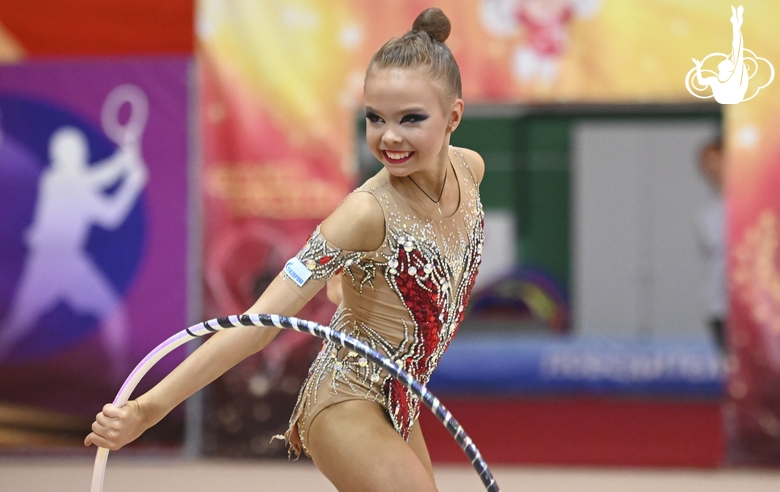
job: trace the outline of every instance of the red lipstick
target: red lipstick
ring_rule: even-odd
[[[394,154],[400,154],[404,153],[408,154],[403,158],[397,159],[390,157],[387,150],[382,150],[382,153],[386,161],[391,164],[400,164],[405,162],[409,160],[415,152],[391,151]]]

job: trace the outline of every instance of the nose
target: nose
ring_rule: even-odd
[[[402,138],[399,132],[396,131],[392,126],[388,126],[382,136],[382,140],[385,145],[397,144],[402,142]]]

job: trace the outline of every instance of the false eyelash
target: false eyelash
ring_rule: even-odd
[[[378,115],[372,112],[366,112],[365,116],[370,122],[375,123],[379,122],[381,119]]]
[[[423,121],[427,119],[429,115],[419,114],[410,114],[405,116],[401,119],[401,123],[407,122],[408,123],[418,123]]]

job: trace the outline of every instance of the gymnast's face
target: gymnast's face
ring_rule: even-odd
[[[449,128],[459,123],[463,105],[460,99],[447,103],[443,102],[443,89],[440,83],[431,79],[425,69],[373,68],[367,73],[364,90],[366,117],[366,137],[368,145],[374,155],[393,176],[402,177],[421,171],[437,171],[447,159],[447,148],[449,144]]]

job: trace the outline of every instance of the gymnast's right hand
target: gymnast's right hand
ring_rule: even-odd
[[[97,414],[96,419],[92,426],[92,431],[85,439],[84,443],[87,447],[93,444],[110,450],[115,451],[136,439],[149,427],[146,423],[142,410],[138,402],[134,400],[122,407],[118,407],[111,404],[106,404],[101,413]]]

